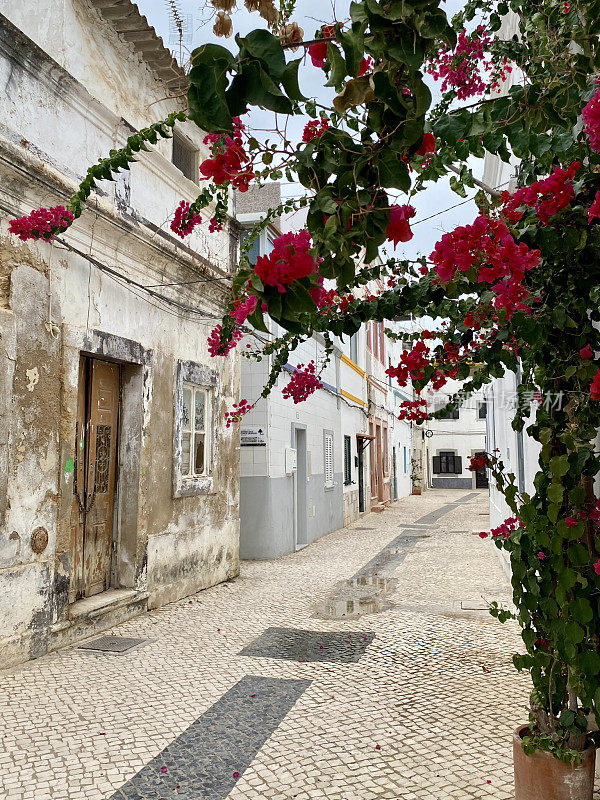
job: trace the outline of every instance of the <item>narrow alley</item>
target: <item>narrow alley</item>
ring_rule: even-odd
[[[510,659],[520,642],[514,624],[499,625],[485,610],[487,601],[510,602],[509,586],[492,544],[476,535],[488,526],[487,492],[433,490],[420,497],[409,497],[380,514],[373,513],[296,553],[268,562],[243,562],[241,577],[131,620],[107,633],[137,641],[122,653],[86,650],[91,639],[0,674],[0,697],[4,726],[4,749],[0,754],[1,796],[11,800],[143,800],[181,797],[190,800],[253,800],[257,798],[356,800],[438,800],[470,798],[508,800],[512,795],[511,731],[527,717],[528,678],[516,675]]]

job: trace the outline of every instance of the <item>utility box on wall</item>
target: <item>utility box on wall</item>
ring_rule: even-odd
[[[297,450],[293,448],[285,448],[285,469],[286,475],[290,476],[294,474],[297,470]]]

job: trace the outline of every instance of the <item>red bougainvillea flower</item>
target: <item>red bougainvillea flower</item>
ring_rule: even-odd
[[[374,64],[374,60],[371,56],[367,56],[362,58],[359,69],[358,78],[362,76],[373,69]]]
[[[234,771],[236,772],[233,772],[233,777],[236,779],[240,777],[240,773],[238,771]]]
[[[406,386],[410,379],[415,380],[423,380],[425,376],[425,370],[430,364],[430,352],[424,342],[419,339],[411,351],[405,350],[401,353],[399,364],[395,367],[391,366],[386,370],[386,374],[397,379],[400,386]]]
[[[486,467],[488,463],[488,459],[485,455],[481,454],[482,455],[470,456],[470,463],[468,469],[472,471],[477,471],[482,469]]]
[[[537,555],[538,559],[541,561],[545,559],[546,558],[546,554],[542,551],[539,551]]]
[[[222,325],[217,325],[211,332],[211,333],[207,340],[209,353],[212,357],[221,356],[226,356],[237,344],[239,340],[243,337],[243,333],[240,329],[236,328],[232,332],[230,340],[224,343],[221,340]]]
[[[29,215],[9,221],[9,232],[17,235],[22,241],[43,239],[48,242],[52,242],[55,235],[67,229],[74,219],[74,214],[63,206],[59,205],[48,209],[42,208],[32,211]]]
[[[413,234],[409,224],[408,220],[415,216],[417,210],[412,206],[408,204],[402,206],[396,205],[392,206],[390,210],[390,221],[386,230],[386,238],[393,243],[395,248],[401,242],[408,242],[413,238]]]
[[[269,255],[259,256],[256,261],[255,272],[265,285],[275,286],[282,293],[286,292],[286,286],[317,271],[318,265],[310,251],[311,243],[311,238],[308,231],[304,230],[297,233],[286,233],[276,239],[273,244],[273,249]]]
[[[596,574],[599,575],[600,575],[600,559],[593,564],[593,568]]]
[[[600,190],[596,192],[595,198],[588,212],[588,224],[595,218],[600,218]]]
[[[291,376],[288,383],[282,391],[283,398],[292,398],[295,404],[303,402],[318,389],[322,388],[323,385],[317,376],[315,363],[312,361],[305,366],[299,363]]]
[[[508,539],[512,533],[521,526],[521,521],[516,517],[509,517],[502,523],[498,527],[491,529],[491,534],[492,538],[502,537],[504,539]]]
[[[312,120],[308,122],[304,129],[302,139],[303,142],[308,143],[313,140],[320,137],[330,126],[329,122],[325,117],[321,117],[317,120]]]
[[[598,370],[594,376],[590,388],[590,393],[593,400],[600,400],[600,370]]]
[[[487,538],[488,538],[489,534],[486,532],[483,531],[478,534],[480,538],[484,539]]]
[[[234,403],[232,411],[226,411],[225,414],[226,427],[229,428],[231,424],[240,422],[244,416],[254,408],[254,404],[250,404],[246,399],[241,399],[239,403]]]
[[[201,215],[195,212],[190,212],[190,203],[186,201],[182,200],[176,209],[174,217],[170,225],[171,230],[183,239],[192,232],[195,226],[201,224],[202,220]]]
[[[234,301],[234,307],[228,314],[233,317],[238,325],[242,325],[251,314],[255,311],[258,301],[256,296],[251,295],[244,301],[238,300]]]
[[[579,524],[577,519],[571,516],[567,516],[569,517],[566,517],[565,521],[568,527],[574,527]]]
[[[214,217],[210,219],[209,224],[209,231],[210,233],[219,232],[223,231],[223,227]]]
[[[233,135],[217,134],[207,134],[204,139],[204,143],[212,146],[212,158],[206,159],[200,166],[200,171],[204,178],[212,180],[216,185],[223,185],[229,182],[242,193],[249,189],[249,183],[255,176],[249,163],[251,159],[243,146],[242,133],[245,128],[239,117],[233,117]]]
[[[436,153],[436,142],[434,134],[430,132],[425,132],[423,138],[422,144],[416,152],[416,155],[424,156],[430,153]]]
[[[584,128],[589,140],[590,147],[595,151],[600,152],[600,87],[591,99],[582,110],[582,116],[584,123]]]
[[[529,186],[523,187],[511,194],[505,191],[500,195],[503,202],[503,213],[506,219],[512,222],[518,222],[523,216],[522,206],[534,208],[542,224],[547,226],[549,219],[570,204],[574,197],[574,189],[572,181],[581,165],[579,161],[574,161],[567,170],[557,166],[548,178],[533,183]]]
[[[398,416],[398,420],[405,420],[414,421],[418,423],[429,419],[429,415],[427,411],[427,401],[421,398],[414,401],[403,401],[400,405],[400,410]]]
[[[579,352],[580,357],[587,360],[593,358],[594,352],[589,344],[586,344]]]
[[[162,766],[160,771],[161,771],[162,774],[164,774],[168,772],[168,768],[166,766]]]
[[[308,47],[308,53],[314,66],[321,69],[325,66],[325,62],[327,58],[327,39],[335,38],[335,30],[334,26],[324,26],[322,30],[324,38],[323,41],[316,42]]]

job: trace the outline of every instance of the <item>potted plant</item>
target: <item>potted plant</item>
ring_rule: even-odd
[[[593,485],[600,472],[596,441],[600,412],[600,97],[595,79],[600,67],[600,0],[470,0],[450,24],[438,0],[367,0],[351,3],[349,21],[324,26],[306,37],[290,21],[294,3],[284,3],[281,15],[268,0],[258,5],[272,31],[258,29],[235,39],[235,52],[211,43],[193,51],[187,108],[132,135],[125,146],[93,165],[67,207],[39,212],[11,223],[11,230],[22,238],[53,239],[81,215],[96,181],[110,178],[181,121],[208,130],[211,156],[201,164],[202,176],[210,179],[194,203],[181,202],[171,228],[184,239],[202,220],[199,212],[210,207],[211,229],[226,223],[231,191],[285,176],[304,187],[300,195],[269,211],[245,237],[222,323],[211,332],[208,348],[212,357],[228,355],[248,327],[268,333],[265,314],[285,332],[246,356],[270,359],[271,373],[262,394],[268,394],[296,347],[314,335],[323,336],[329,356],[334,352],[333,336],[351,336],[369,321],[427,318],[445,322],[402,334],[406,349],[386,373],[403,387],[412,383],[417,398],[401,402],[399,417],[419,424],[430,417],[422,392],[456,378],[474,391],[512,371],[522,375],[513,428],[526,431],[541,448],[533,493],[520,492],[515,476],[493,452],[483,458],[513,515],[490,536],[511,555],[513,595],[525,650],[514,657],[516,669],[529,671],[532,682],[530,719],[515,737],[516,800],[591,800],[595,720],[600,722],[600,504]],[[389,252],[413,237],[414,195],[435,186],[443,176],[460,197],[476,187],[478,208],[470,222],[431,240],[429,257],[403,258]],[[253,106],[282,115],[311,117],[297,142],[276,122],[272,141],[255,137],[237,117]],[[252,263],[248,254],[261,232],[278,214],[306,207],[306,230],[277,238],[272,251]],[[297,82],[301,61],[292,55],[300,47],[336,94],[332,105],[305,98]],[[517,187],[485,185],[470,169],[474,158],[519,163]],[[442,100],[434,107],[424,71],[442,82]],[[303,398],[322,386],[314,374],[298,377]],[[230,412],[230,421],[239,421],[258,397]],[[512,13],[516,25],[511,35],[497,36]],[[458,396],[432,416],[439,418],[462,401]],[[516,71],[520,78],[504,93],[498,89]],[[494,606],[493,613],[504,622],[511,613]],[[413,491],[420,491],[420,478],[413,469]],[[376,295],[362,289],[379,281]],[[383,264],[377,259],[384,244],[388,249]]]

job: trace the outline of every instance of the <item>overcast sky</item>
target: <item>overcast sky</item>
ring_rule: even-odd
[[[472,221],[476,212],[476,205],[471,201],[466,203],[450,189],[446,182],[440,181],[418,195],[412,201],[418,212],[413,223],[414,237],[410,243],[399,246],[396,255],[412,258],[419,254],[429,255],[435,243],[443,233],[455,227]],[[193,0],[137,0],[138,7],[147,17],[174,55],[179,58],[180,42],[171,7],[175,5],[184,26],[183,56],[207,41],[215,41],[235,52],[236,46],[233,39],[217,39],[212,32],[211,5]],[[318,0],[298,0],[296,13],[292,17],[304,30],[306,36],[311,36],[322,24],[331,22],[334,16],[340,21],[346,19],[349,2],[341,0],[335,3]],[[323,72],[312,67],[308,58],[301,72],[300,85],[305,96],[315,97],[326,103],[331,97],[330,90],[323,88]],[[241,10],[232,12],[235,31],[242,34],[256,27],[265,27],[264,23],[256,13],[250,14],[244,9],[242,0],[238,0]],[[269,127],[269,117],[255,111],[252,116],[252,124],[258,127]],[[294,119],[288,131],[298,140],[306,120]],[[454,14],[462,4],[459,0],[449,0],[441,4],[449,15]],[[473,168],[477,176],[481,174],[483,161],[474,161]],[[284,187],[284,194],[299,194],[300,187]],[[436,84],[431,80],[430,84],[436,98]]]

